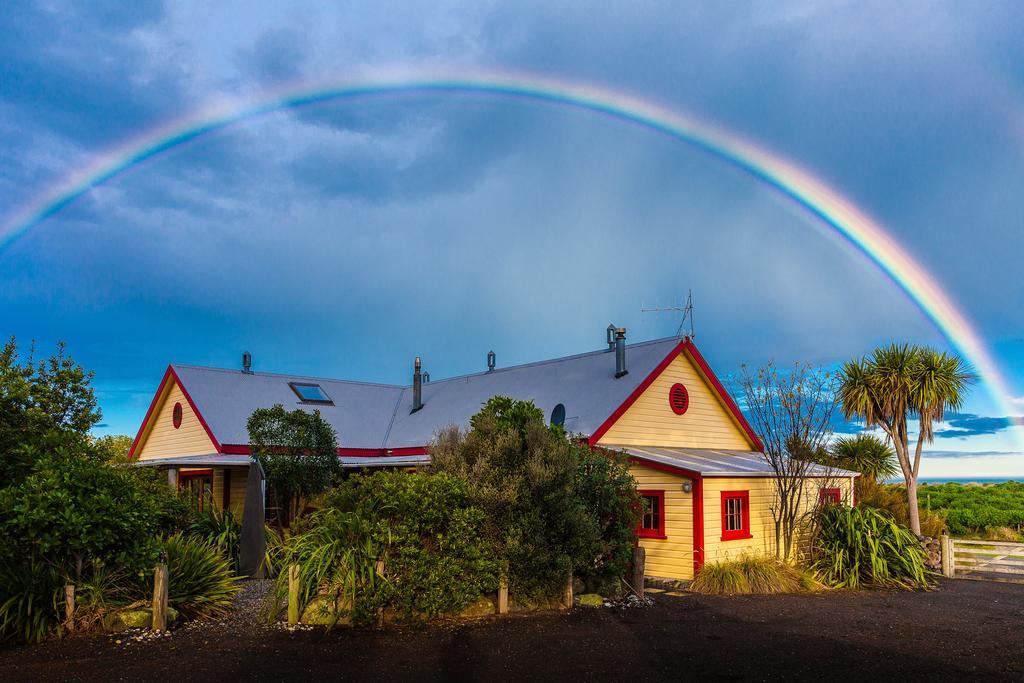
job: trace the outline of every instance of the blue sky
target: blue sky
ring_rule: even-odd
[[[394,382],[407,382],[412,356],[421,355],[434,377],[479,370],[491,348],[504,365],[598,348],[608,322],[626,326],[633,340],[672,335],[678,320],[639,311],[694,293],[698,345],[722,376],[770,359],[835,364],[891,339],[943,345],[932,324],[877,270],[775,192],[680,143],[594,114],[539,104],[468,96],[406,95],[325,104],[256,118],[156,158],[93,190],[0,253],[0,333],[49,347],[61,338],[95,374],[107,432],[133,433],[168,362],[236,366],[242,349],[252,351],[257,369]],[[126,140],[225,99],[252,97],[282,85],[337,79],[407,65],[527,71],[628,92],[730,129],[802,165],[873,215],[938,278],[990,344],[1024,410],[1024,339],[1019,261],[1024,235],[1024,8],[1018,3],[832,3],[778,3],[706,7],[689,3],[534,3],[276,3],[50,2],[10,2],[0,20],[0,221],[75,170]],[[942,426],[925,462],[923,476],[1024,475],[1010,421],[977,388],[965,409]]]

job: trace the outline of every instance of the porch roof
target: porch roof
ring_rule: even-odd
[[[687,448],[673,448],[646,446],[628,446],[602,445],[607,449],[620,450],[641,461],[664,465],[695,472],[704,477],[774,477],[774,471],[762,452]],[[858,476],[857,472],[815,464],[811,464],[806,475],[814,477],[843,477]]]

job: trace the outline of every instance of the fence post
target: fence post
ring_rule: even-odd
[[[157,631],[165,631],[167,627],[168,585],[168,568],[166,563],[162,562],[156,566],[154,574],[154,588],[152,610],[152,630]]]
[[[634,591],[638,598],[644,598],[645,590],[645,549],[641,546],[634,547],[633,562],[633,574],[632,578]]]
[[[69,632],[74,631],[75,594],[75,587],[72,583],[64,586],[65,604],[65,626]]]
[[[497,608],[498,614],[506,614],[508,611],[508,584],[507,571],[503,571],[500,576],[499,580],[498,595],[498,603]]]
[[[955,574],[954,555],[954,546],[952,538],[945,531],[941,536],[941,556],[942,572],[945,577],[950,578],[954,578]]]
[[[564,595],[564,604],[567,609],[572,609],[574,600],[573,589],[573,573],[571,569],[568,573],[568,577]]]
[[[288,567],[288,606],[287,610],[288,622],[291,626],[299,623],[299,565],[293,564]]]

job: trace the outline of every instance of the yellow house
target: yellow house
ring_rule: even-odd
[[[773,501],[776,483],[759,439],[690,338],[671,338],[626,345],[624,329],[608,326],[605,350],[499,369],[494,354],[488,354],[486,371],[432,382],[416,361],[411,385],[390,385],[255,372],[246,363],[240,371],[173,364],[166,370],[130,452],[139,464],[166,468],[171,481],[198,498],[242,513],[250,460],[245,422],[254,409],[279,404],[291,409],[319,410],[338,434],[338,455],[345,468],[412,467],[429,463],[428,447],[434,433],[450,424],[464,426],[489,398],[499,395],[531,400],[556,422],[594,447],[626,452],[645,506],[637,537],[647,553],[647,574],[655,578],[691,580],[704,564],[749,554],[774,553]],[[808,481],[807,506],[824,499],[850,503],[854,472],[818,469]]]

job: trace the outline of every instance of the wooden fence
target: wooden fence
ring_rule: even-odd
[[[1024,543],[995,541],[954,539],[944,535],[942,542],[942,564],[943,572],[947,577],[1020,583],[1024,583]]]

